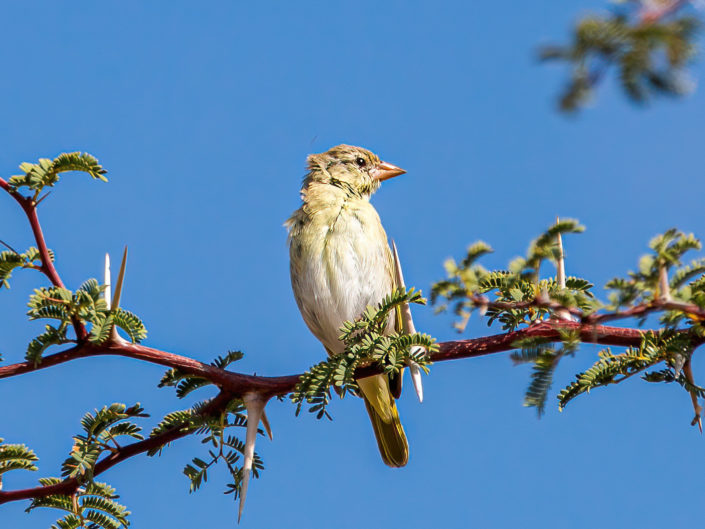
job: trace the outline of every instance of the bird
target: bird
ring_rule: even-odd
[[[308,328],[323,345],[329,356],[344,353],[345,346],[339,339],[341,324],[355,319],[370,305],[376,305],[396,288],[394,262],[385,231],[376,210],[369,199],[385,180],[404,174],[405,170],[382,160],[367,149],[343,144],[334,147],[323,153],[308,155],[306,172],[301,189],[302,203],[285,224],[289,231],[290,273],[293,292],[299,309]],[[404,467],[409,457],[408,443],[395,402],[401,392],[401,374],[393,375],[380,374],[356,380],[371,421],[382,459],[389,467]],[[388,320],[385,333],[394,333],[396,322],[393,313]]]

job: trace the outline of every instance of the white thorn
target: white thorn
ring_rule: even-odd
[[[670,287],[668,277],[668,272],[666,267],[663,265],[659,267],[659,283],[660,297],[662,301],[667,302],[672,300],[670,292]]]
[[[686,358],[683,354],[676,354],[673,359],[673,363],[674,375],[676,379],[680,376],[682,370],[685,364]]]
[[[109,306],[112,311],[117,310],[119,307],[126,267],[127,251],[127,245],[124,250],[116,285],[114,295],[112,302]],[[120,336],[115,325],[113,325],[111,332],[111,338],[114,342],[121,343],[127,343],[127,341]]]
[[[556,282],[560,290],[566,289],[566,283],[565,260],[561,234],[559,232],[557,235],[558,259],[556,265],[557,270],[556,275]],[[564,309],[558,309],[555,314],[560,319],[566,321],[573,321],[573,317],[569,311]],[[560,221],[559,217],[556,217],[556,223]]]
[[[415,390],[419,400],[419,402],[423,402],[423,395],[422,378],[418,364],[410,361],[408,364],[410,373]],[[416,346],[420,349],[424,349],[422,347]]]
[[[243,396],[243,402],[247,411],[246,441],[244,451],[244,462],[241,470],[242,478],[240,489],[240,497],[238,513],[238,523],[239,523],[243,512],[254,456],[256,436],[259,424],[263,414],[266,402],[258,393],[248,393]]]
[[[104,299],[108,307],[112,306],[111,305],[111,281],[110,262],[110,258],[108,253],[105,254],[104,279],[104,283],[105,287],[104,292]]]
[[[116,284],[115,291],[111,306],[111,310],[116,310],[119,306],[122,290],[123,284],[126,265],[127,254],[128,250],[126,245],[123,254],[123,256],[118,276]]]
[[[557,283],[560,289],[565,289],[566,285],[565,263],[564,258],[564,253],[561,234],[559,232],[557,235],[557,244],[558,248],[559,256],[557,264]],[[557,224],[559,222],[559,218],[557,216],[556,220]]]
[[[415,391],[420,402],[423,402],[423,392],[422,381],[419,367],[415,362],[407,361]],[[403,331],[408,334],[412,334],[416,332],[410,308],[409,303],[405,303],[400,307]],[[392,248],[394,260],[395,276],[395,281],[398,288],[405,288],[404,280],[401,266],[396,246],[392,239]],[[417,349],[423,349],[419,345]],[[412,355],[415,351],[412,348]]]
[[[263,409],[261,421],[270,440],[271,441],[273,441],[273,436],[270,424],[265,411]]]

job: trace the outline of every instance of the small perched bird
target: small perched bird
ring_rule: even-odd
[[[406,173],[403,169],[381,160],[372,152],[359,147],[339,145],[324,153],[309,155],[307,171],[301,190],[302,205],[285,224],[289,229],[290,269],[293,292],[304,320],[311,331],[322,343],[330,356],[344,352],[344,345],[339,339],[341,323],[357,318],[367,307],[378,303],[395,289],[393,258],[378,213],[368,200],[380,186],[382,181]],[[390,381],[390,376],[381,374],[357,380],[371,421],[383,461],[391,467],[403,467],[408,461],[408,443],[400,421],[395,401],[401,391],[401,379],[399,375]],[[387,326],[388,333],[394,331],[395,319],[391,316]]]

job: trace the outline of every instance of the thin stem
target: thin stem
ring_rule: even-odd
[[[63,283],[51,259],[37,214],[36,208],[33,202],[30,202],[22,207],[29,221],[40,255],[42,263],[42,270],[55,287],[65,288]]]
[[[17,200],[17,199],[22,196],[13,189],[12,189],[8,182],[4,179],[0,177],[0,188],[1,188],[6,191]]]
[[[39,269],[51,282],[55,286],[61,288],[65,288],[64,284],[55,267],[51,259],[50,255],[38,217],[36,208],[37,204],[33,199],[24,196],[11,187],[6,180],[0,178],[0,187],[9,193],[17,202],[21,207],[25,214],[28,220],[35,239],[42,263]],[[77,317],[73,317],[72,322],[78,341],[84,340],[88,335],[84,325]]]
[[[705,321],[705,310],[694,304],[675,301],[671,299],[657,299],[650,302],[637,305],[627,310],[601,313],[584,314],[580,309],[564,306],[543,296],[538,296],[533,300],[518,302],[490,301],[485,295],[474,294],[468,294],[468,298],[474,306],[483,309],[492,308],[502,310],[524,310],[530,308],[545,308],[555,312],[566,311],[572,315],[578,317],[584,324],[595,325],[602,324],[606,322],[643,316],[652,312],[668,310],[684,312]]]

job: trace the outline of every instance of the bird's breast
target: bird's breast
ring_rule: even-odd
[[[359,203],[347,203],[337,208],[332,207],[307,212],[292,225],[290,242],[291,276],[293,290],[304,319],[311,330],[332,353],[342,352],[344,346],[338,339],[342,322],[357,318],[368,305],[377,303],[393,289],[390,268],[390,253],[387,238],[376,211],[366,200]]]

